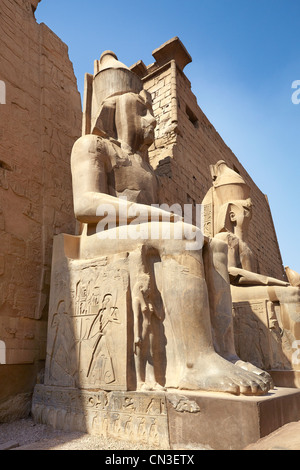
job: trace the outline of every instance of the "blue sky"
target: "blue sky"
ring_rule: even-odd
[[[235,154],[258,186],[268,197],[284,264],[300,272],[300,251],[298,244],[300,229],[299,209],[300,189],[300,149],[299,144],[300,104],[292,104],[292,83],[300,78],[300,0],[152,0],[148,2],[133,0],[122,1],[80,0],[42,0],[36,12],[37,21],[46,23],[68,46],[81,94],[83,89],[84,73],[93,73],[93,62],[106,49],[114,50],[122,62],[131,65],[141,58],[146,65],[153,62],[152,51],[174,36],[179,37],[193,58],[193,62],[185,68],[185,73],[190,80],[199,105],[227,144]]]

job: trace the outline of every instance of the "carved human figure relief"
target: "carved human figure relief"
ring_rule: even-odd
[[[111,322],[120,323],[118,316],[118,308],[113,304],[112,300],[113,298],[111,294],[106,294],[103,298],[101,307],[94,319],[88,333],[87,340],[93,340],[92,353],[87,372],[87,377],[91,377],[94,382],[98,379],[103,381],[108,384],[115,380],[115,375],[113,366],[112,355],[109,350],[105,335],[105,331],[110,323]]]
[[[54,368],[59,368],[68,377],[71,382],[75,383],[75,376],[77,372],[77,366],[74,355],[75,351],[76,343],[73,331],[73,327],[71,321],[69,313],[64,300],[60,300],[52,317],[51,324],[52,342],[49,361],[49,375],[54,376],[58,374],[54,372]]]
[[[164,373],[156,369],[161,369],[162,361],[162,356],[159,361],[156,358],[158,353],[157,348],[157,342],[161,341],[159,335],[164,317],[162,312],[155,304],[155,288],[154,273],[151,272],[150,267],[151,249],[147,251],[147,247],[143,246],[131,254],[131,272],[132,286],[131,293],[132,299],[133,321],[134,350],[136,370],[137,390],[164,390],[163,384],[159,384],[157,377],[161,377]]]

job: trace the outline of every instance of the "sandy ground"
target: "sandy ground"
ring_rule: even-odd
[[[27,418],[10,423],[4,423],[0,424],[0,450],[97,450],[116,451],[131,450],[135,451],[144,450],[155,450],[159,451],[159,449],[144,445],[139,445],[124,441],[113,439],[107,439],[97,436],[92,436],[78,432],[67,433],[63,431],[54,430],[51,426],[35,424],[31,418]],[[244,450],[300,450],[300,422],[294,422],[286,425],[266,437],[261,439],[256,443],[250,445]]]

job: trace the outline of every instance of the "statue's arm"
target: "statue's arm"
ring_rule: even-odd
[[[149,222],[153,216],[156,220],[166,218],[169,213],[159,208],[132,202],[125,199],[119,198],[108,194],[107,173],[107,168],[110,164],[110,159],[107,153],[105,142],[101,142],[101,138],[93,135],[88,135],[82,137],[76,141],[73,148],[71,158],[71,166],[73,186],[73,194],[74,210],[77,220],[83,223],[98,223],[103,217],[104,208],[112,208],[111,215],[117,222],[121,216],[124,224],[124,214],[127,218],[128,224],[138,216],[140,222]],[[105,220],[109,223],[109,216],[105,215]],[[170,221],[175,221],[173,215]]]
[[[230,279],[232,284],[237,285],[254,285],[275,286],[288,286],[289,283],[270,277],[266,276],[242,269],[234,267],[229,267],[229,273]]]
[[[281,286],[285,286],[290,285],[286,282],[270,277],[262,275],[250,270],[238,267],[239,258],[238,254],[239,244],[235,241],[236,239],[226,232],[221,232],[215,236],[215,238],[224,241],[228,246],[228,253],[227,257],[228,263],[228,270],[231,284],[236,285],[246,285]],[[251,265],[249,262],[249,266]]]
[[[141,346],[141,340],[142,342],[141,333],[141,328],[140,324],[141,320],[141,315],[139,298],[136,296],[133,297],[132,306],[134,321],[133,327],[134,333],[134,353],[137,354],[138,352],[137,348]]]
[[[73,197],[75,217],[82,223],[96,223],[100,220],[97,214],[97,209],[100,205],[107,204],[115,204],[115,198],[108,194],[106,167],[106,158],[104,145],[101,153],[101,140],[96,136],[92,135],[88,135],[82,137],[76,141],[73,147],[71,157],[71,165],[73,189]]]

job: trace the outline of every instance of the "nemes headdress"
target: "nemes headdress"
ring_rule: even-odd
[[[83,121],[83,135],[87,134],[94,133],[97,120],[104,102],[111,97],[130,92],[139,94],[143,89],[143,84],[140,78],[125,65],[119,61],[115,53],[111,51],[106,51],[102,53],[100,60],[96,60],[94,66],[94,75],[86,74],[85,79]]]
[[[219,205],[225,204],[233,200],[244,200],[250,198],[250,190],[249,186],[245,183],[244,179],[236,172],[227,166],[227,164],[223,161],[219,161],[216,165],[212,165],[210,168],[213,181],[214,195],[215,202]]]
[[[213,185],[206,195],[202,203],[204,207],[205,233],[208,236],[213,236],[221,231],[223,228],[227,214],[227,210],[228,204],[237,201],[243,201],[248,200],[250,205],[250,188],[239,174],[230,168],[228,166],[225,161],[221,160],[216,164],[210,166],[211,175],[213,181]]]

